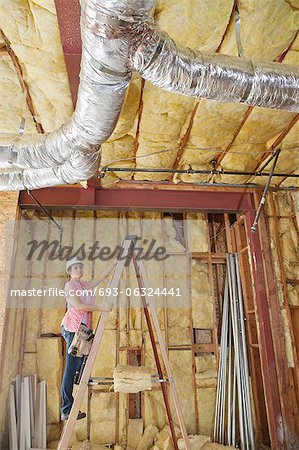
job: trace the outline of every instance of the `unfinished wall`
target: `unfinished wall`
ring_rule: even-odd
[[[156,306],[159,320],[177,386],[188,433],[212,436],[217,374],[218,342],[217,331],[219,315],[215,306],[221,296],[223,285],[225,262],[223,255],[226,250],[223,214],[211,215],[200,213],[177,214],[154,212],[149,213],[88,211],[52,211],[53,216],[63,228],[62,245],[80,249],[82,257],[90,255],[82,253],[98,241],[98,246],[114,248],[122,242],[126,234],[136,234],[142,238],[145,252],[152,256],[151,241],[155,239],[155,247],[162,245],[167,249],[168,258],[164,261],[149,260],[145,262],[149,288],[165,287],[175,295],[157,297]],[[60,336],[60,324],[65,308],[65,297],[48,295],[38,297],[17,297],[10,300],[13,306],[27,306],[18,310],[17,322],[10,321],[7,326],[13,328],[17,323],[16,342],[6,341],[4,364],[8,377],[2,381],[1,389],[5,393],[17,370],[24,375],[35,373],[47,382],[47,429],[49,442],[58,439],[61,429],[59,408],[60,402],[59,390],[64,362],[64,344]],[[118,443],[124,446],[127,442],[129,419],[143,418],[143,427],[153,426],[162,431],[167,423],[160,386],[156,383],[151,391],[141,393],[140,397],[119,393],[114,393],[110,386],[90,387],[81,409],[90,412],[87,418],[76,423],[73,440],[81,441],[87,438],[98,444]],[[98,377],[111,377],[116,364],[140,364],[149,366],[153,374],[157,372],[147,327],[140,305],[140,299],[133,292],[138,285],[131,266],[125,269],[120,286],[123,293],[119,295],[109,320],[92,374]],[[65,262],[51,257],[52,246],[48,248],[43,257],[25,261],[28,250],[28,241],[32,239],[54,242],[59,238],[59,231],[44,214],[32,210],[27,212],[29,220],[23,222],[18,246],[20,253],[17,266],[14,272],[14,288],[26,285],[26,289],[62,289],[67,279],[65,272]],[[104,269],[108,263],[97,258],[84,263],[85,279],[96,278]],[[13,364],[7,356],[12,352],[17,353],[17,364]],[[171,401],[172,416],[177,424],[174,406]],[[0,409],[5,410],[5,399],[3,395]],[[99,315],[94,313],[93,320],[95,326]],[[105,288],[109,282],[107,278],[100,286]]]
[[[288,365],[292,373],[295,390],[297,397],[297,404],[299,407],[299,369],[298,365],[299,349],[299,331],[298,327],[299,313],[299,263],[298,246],[299,242],[298,231],[298,192],[294,193],[286,191],[270,192],[268,199],[266,211],[269,228],[269,233],[276,280],[275,285],[278,293],[283,326],[284,335]]]
[[[14,221],[16,216],[18,193],[14,192],[13,193],[7,192],[0,192],[0,349],[1,347],[4,317],[6,298],[6,287],[5,279],[7,280],[6,274],[9,268],[11,257],[13,238],[13,228],[9,225],[9,221]]]

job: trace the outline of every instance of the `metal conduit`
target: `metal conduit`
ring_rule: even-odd
[[[217,386],[214,429],[214,441],[224,445],[234,446],[246,450],[255,450],[255,445],[250,384],[250,378],[248,362],[246,338],[244,319],[243,298],[238,258],[238,254],[227,254],[227,273],[224,292],[222,321],[219,364]],[[235,419],[238,418],[238,427]]]
[[[136,172],[153,173],[169,173],[192,174],[198,174],[221,175],[235,175],[254,176],[261,177],[259,176],[268,177],[271,175],[271,177],[285,177],[298,178],[299,174],[277,173],[265,172],[257,171],[253,172],[247,171],[236,171],[220,170],[214,169],[208,170],[192,169],[191,167],[187,169],[172,169],[150,168],[114,167],[101,167],[99,177],[102,178],[104,177],[106,172],[131,172],[138,173]]]

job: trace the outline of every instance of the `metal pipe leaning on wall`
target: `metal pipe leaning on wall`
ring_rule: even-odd
[[[181,94],[214,99],[219,101],[242,102],[252,105],[295,111],[299,110],[299,76],[297,68],[276,63],[258,63],[248,60],[221,55],[204,55],[186,48],[179,48],[166,33],[159,31],[148,12],[153,6],[153,0],[83,0],[81,17],[82,57],[78,98],[75,111],[70,121],[54,132],[27,140],[4,145],[0,145],[0,167],[8,172],[0,173],[0,190],[32,189],[68,183],[74,183],[91,177],[97,170],[100,160],[100,145],[108,139],[116,125],[124,99],[126,89],[131,78],[133,69],[139,71],[145,79],[164,89]]]
[[[238,258],[238,254],[227,254],[227,271],[224,294],[222,314],[222,321],[219,364],[218,374],[214,429],[214,441],[231,446],[237,446],[243,450],[253,450],[256,448],[254,435],[252,405],[250,380],[247,351],[246,334],[244,322],[244,315],[243,298]],[[238,419],[238,427],[236,422]]]

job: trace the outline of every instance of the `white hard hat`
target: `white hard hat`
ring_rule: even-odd
[[[73,258],[69,260],[66,263],[66,272],[68,273],[71,266],[75,264],[82,264],[83,266],[83,262],[76,258]]]

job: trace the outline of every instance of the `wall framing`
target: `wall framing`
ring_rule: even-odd
[[[238,213],[237,229],[245,224],[248,245],[242,246],[241,242],[240,229],[235,233],[226,231],[230,248],[236,248],[241,254],[247,251],[252,261],[252,272],[255,283],[255,303],[254,313],[257,317],[258,335],[260,340],[261,366],[261,375],[263,379],[267,421],[272,449],[281,449],[288,448],[289,434],[285,431],[291,429],[291,435],[296,435],[293,418],[297,416],[297,408],[294,401],[291,406],[285,402],[294,397],[294,385],[283,384],[287,387],[287,394],[283,395],[279,378],[286,363],[284,344],[280,338],[277,346],[279,334],[277,330],[281,327],[280,318],[275,315],[275,306],[278,302],[277,293],[268,291],[267,282],[271,276],[271,259],[267,233],[264,224],[264,217],[260,221],[258,233],[251,235],[250,226],[254,218],[257,202],[256,195],[252,189],[218,189],[212,190],[194,186],[177,190],[164,186],[158,191],[154,189],[145,189],[144,185],[140,184],[131,189],[98,189],[94,186],[90,186],[85,190],[76,187],[60,188],[53,188],[35,191],[35,195],[44,206],[53,209],[99,209],[130,210],[134,209],[153,210],[196,211]],[[19,205],[20,209],[37,208],[26,192],[20,192]],[[257,343],[251,341],[250,355],[255,352]],[[211,276],[212,255],[208,255],[209,269]],[[266,424],[261,425],[260,434]],[[193,368],[195,353],[193,348]],[[249,308],[247,314],[253,314]],[[271,305],[268,301],[271,296]]]

